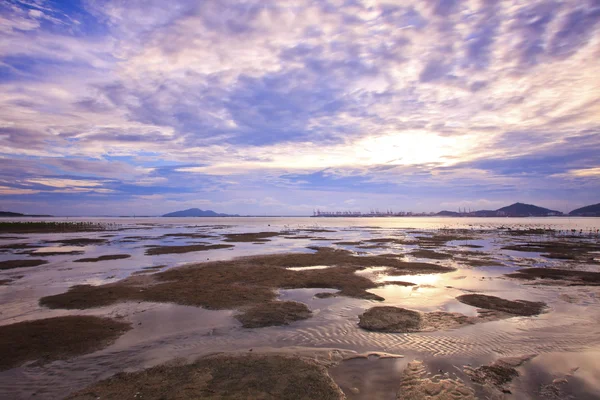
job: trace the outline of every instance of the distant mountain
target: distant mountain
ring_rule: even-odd
[[[444,210],[439,212],[435,215],[439,216],[454,217],[461,215],[460,214],[460,213],[452,211]]]
[[[193,208],[185,210],[169,213],[162,216],[164,217],[233,217],[240,216],[236,214],[234,215],[227,214],[217,213],[211,210],[203,210],[196,208]]]
[[[25,216],[24,214],[12,212],[0,211],[0,217],[20,217]]]
[[[5,211],[0,211],[0,217],[53,217],[50,215],[34,215],[18,213]]]
[[[600,217],[600,203],[592,205],[590,205],[580,208],[574,210],[569,213],[569,215],[574,216],[589,216]]]
[[[562,215],[561,212],[529,204],[519,203],[515,203],[513,204],[496,210],[498,216],[522,217],[533,216],[553,216]]]

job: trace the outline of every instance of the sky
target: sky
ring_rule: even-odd
[[[600,201],[600,0],[533,1],[449,0],[382,1],[372,0],[104,0],[100,1],[0,0],[0,208],[5,211],[62,215],[154,215],[193,207],[247,215],[310,215],[314,210],[367,211],[371,209],[420,212],[459,208],[494,209],[519,201],[564,211]]]

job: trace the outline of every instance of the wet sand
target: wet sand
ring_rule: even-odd
[[[4,398],[93,398],[89,394],[139,393],[141,387],[165,387],[164,398],[201,392],[207,397],[245,398],[251,395],[267,398],[345,398],[354,399],[403,398],[457,399],[486,398],[510,399],[599,398],[600,388],[594,382],[600,374],[600,367],[582,355],[600,352],[599,238],[561,234],[547,229],[415,229],[347,226],[295,228],[270,221],[268,225],[249,226],[158,223],[115,227],[109,231],[17,233],[0,240],[0,261],[15,266],[23,257],[21,251],[31,251],[46,264],[14,267],[0,271],[1,328],[12,329],[37,321],[40,325],[57,318],[104,318],[102,325],[86,324],[99,336],[110,331],[114,336],[100,340],[82,334],[78,352],[67,352],[43,326],[27,325],[38,342],[23,338],[19,351],[26,355],[0,373],[0,396]],[[556,370],[537,360],[558,359],[570,369]],[[248,380],[234,386],[224,373],[248,375]],[[379,329],[370,329],[360,321],[374,312]],[[277,372],[289,377],[288,384],[269,387]],[[209,247],[200,251],[162,251],[196,246]],[[74,250],[95,262],[80,262]],[[320,245],[315,248],[312,234],[318,232]],[[110,329],[113,322],[130,328]],[[207,354],[225,352],[208,361]]]

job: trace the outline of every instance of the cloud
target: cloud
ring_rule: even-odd
[[[593,168],[575,169],[567,171],[566,176],[579,177],[600,177],[600,167],[595,167]]]

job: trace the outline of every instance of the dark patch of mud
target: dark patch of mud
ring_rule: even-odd
[[[446,251],[449,253],[456,256],[460,256],[465,257],[474,256],[478,257],[483,256],[490,256],[489,253],[479,251],[461,250],[463,249],[457,250],[451,250],[453,249]]]
[[[453,269],[425,263],[406,263],[394,258],[373,256],[363,257],[355,256],[346,251],[321,248],[315,253],[292,253],[238,258],[233,260],[202,263],[175,268],[144,277],[149,279],[144,280],[128,279],[115,283],[99,286],[80,285],[71,287],[68,292],[42,298],[39,304],[52,308],[83,309],[107,305],[122,301],[145,301],[164,302],[205,307],[209,309],[233,309],[273,301],[277,296],[275,289],[318,288],[338,289],[340,295],[371,300],[382,300],[384,299],[366,290],[378,287],[378,284],[363,276],[356,274],[357,270],[372,266],[387,266],[390,272],[402,275],[453,271]],[[308,267],[317,265],[332,265],[324,269],[290,270],[289,267]]]
[[[382,257],[386,257],[399,259],[400,258],[404,258],[405,255],[403,254],[389,253],[385,253],[383,254],[379,254],[376,256]]]
[[[93,258],[85,258],[74,260],[74,262],[98,262],[103,261],[114,260],[130,258],[132,256],[128,254],[115,254],[113,255],[105,255]]]
[[[67,358],[96,351],[109,345],[131,327],[128,323],[120,322],[111,319],[91,316],[65,316],[24,322],[8,325],[0,326],[0,355],[0,371],[16,367],[27,361],[37,360],[41,363]]]
[[[455,271],[456,269],[450,267],[434,264],[422,262],[409,262],[399,261],[399,267],[390,268],[386,270],[385,274],[393,276],[398,275],[430,274],[437,273],[443,273]],[[394,258],[387,258],[394,261]]]
[[[474,307],[497,311],[522,316],[533,316],[542,313],[546,307],[546,304],[542,302],[535,302],[523,300],[517,300],[513,301],[504,299],[498,297],[480,294],[467,294],[456,297],[457,300],[463,303]]]
[[[313,315],[311,311],[305,304],[291,301],[271,301],[273,302],[262,303],[245,309],[234,317],[242,323],[244,328],[257,328],[271,326],[287,325],[293,322],[310,318]]]
[[[397,332],[401,333],[416,332],[420,331],[421,321],[421,313],[415,311],[397,307],[385,306],[380,307],[375,307],[371,308],[359,316],[359,321],[358,325],[362,328],[367,330],[383,332]]]
[[[320,238],[315,238],[314,236],[304,235],[297,235],[293,236],[284,236],[285,239],[322,239]]]
[[[506,231],[507,234],[513,236],[546,235],[546,234],[551,235],[556,233],[555,230],[551,229],[538,228],[518,229],[512,229],[509,227]]]
[[[468,366],[465,367],[465,373],[470,377],[473,382],[487,386],[492,385],[505,393],[511,393],[506,387],[513,379],[519,376],[519,372],[515,369],[536,356],[534,355],[526,355],[526,356],[502,358],[489,365],[484,365],[477,368],[473,368]]]
[[[7,285],[9,284],[14,281],[10,279],[0,279],[0,285]]]
[[[339,296],[339,294],[334,292],[321,292],[315,294],[314,297],[322,299],[337,297]]]
[[[298,229],[298,231],[316,233],[332,233],[336,232],[335,230],[320,228],[306,228],[302,229]]]
[[[410,253],[411,256],[418,258],[436,259],[438,260],[451,259],[453,256],[450,254],[437,252],[432,250],[422,249],[418,249],[420,250],[415,250]]]
[[[536,284],[548,284],[570,286],[600,286],[600,272],[596,272],[547,268],[524,268],[510,274],[506,274],[505,276],[518,279],[535,281]]]
[[[67,251],[63,252],[59,251],[48,251],[42,252],[30,251],[15,253],[16,254],[23,255],[27,255],[41,257],[51,256],[66,255],[80,255],[84,254],[84,251],[76,250],[72,250],[74,251]]]
[[[413,245],[417,243],[413,240],[412,239],[398,238],[372,238],[374,239],[369,239],[364,241],[365,243],[386,244],[408,245]]]
[[[83,232],[100,231],[117,229],[119,225],[113,224],[98,223],[88,222],[0,222],[0,233],[53,233],[76,232]]]
[[[45,242],[48,243],[57,243],[66,246],[80,246],[105,244],[109,241],[105,239],[87,238],[74,238],[72,239],[64,239]]]
[[[392,285],[407,287],[412,286],[417,286],[417,284],[411,282],[397,281],[386,281],[378,284],[379,287],[387,286]],[[429,285],[427,285],[420,285],[420,287],[425,287]]]
[[[268,242],[272,237],[284,235],[283,233],[277,232],[259,232],[255,233],[248,233],[228,234],[222,235],[225,237],[224,241],[227,242]]]
[[[457,378],[453,379],[447,375],[429,375],[424,365],[421,361],[413,361],[408,364],[400,379],[400,384],[396,399],[402,400],[477,400],[473,389],[465,385],[462,381]]]
[[[179,399],[307,399],[343,399],[344,395],[328,374],[324,366],[311,359],[279,355],[245,354],[247,355],[215,355],[202,358],[190,364],[184,365],[171,364],[159,366],[135,373],[121,373],[73,394],[66,398],[72,400],[87,400],[99,398],[109,400],[142,398],[148,400]]]
[[[7,260],[5,261],[0,261],[0,270],[5,270],[17,268],[29,267],[33,267],[49,263],[47,260]]]
[[[459,257],[455,257],[455,261],[459,262],[459,263],[468,265],[472,267],[496,266],[505,266],[504,264],[498,261],[491,258],[478,258],[478,259]]]
[[[214,238],[215,236],[213,235],[197,233],[170,233],[162,236],[161,238],[177,237],[190,238],[197,238],[201,239]]]
[[[153,237],[155,236],[126,236],[121,239],[120,242],[132,242],[144,240],[160,240],[164,238],[161,236]]]
[[[191,252],[204,251],[228,248],[234,247],[233,245],[221,244],[208,245],[202,244],[198,244],[194,245],[174,246],[157,246],[149,247],[144,254],[149,255],[176,254],[186,253]]]
[[[363,243],[360,241],[340,241],[338,242],[333,242],[333,244],[338,245],[342,245],[355,246],[360,245]]]
[[[27,243],[15,243],[13,244],[8,244],[0,246],[0,251],[5,250],[14,250],[31,249],[35,249],[40,247],[40,246]]]
[[[585,262],[593,262],[594,256],[593,252],[600,252],[600,244],[578,240],[567,241],[562,240],[560,241],[553,241],[524,243],[511,245],[502,247],[502,249],[514,251],[544,253],[542,256],[553,259],[570,260],[575,260]]]
[[[355,246],[358,247],[356,248],[368,250],[377,249],[385,249],[389,247],[388,245],[384,244],[380,244],[364,245]]]
[[[477,238],[470,233],[462,232],[455,232],[451,233],[443,233],[435,234],[431,236],[417,236],[414,238],[418,241],[417,244],[422,248],[436,248],[441,247],[445,245],[451,241],[463,241],[476,240]],[[469,243],[464,243],[463,246]]]
[[[464,326],[510,318],[519,315],[531,316],[541,313],[545,307],[544,303],[529,302],[524,300],[510,301],[491,296],[470,294],[457,297],[459,301],[479,308],[477,316],[467,316],[462,314],[439,311],[429,312],[421,312],[398,307],[386,306],[377,306],[369,309],[359,316],[359,326],[365,330],[381,332],[398,333],[430,332],[442,330],[456,329]]]
[[[100,286],[82,285],[77,285],[70,287],[68,292],[62,294],[40,298],[40,305],[52,308],[75,309],[85,309],[104,306],[127,300],[144,300],[141,294],[145,291],[142,286],[137,286],[112,283]]]

